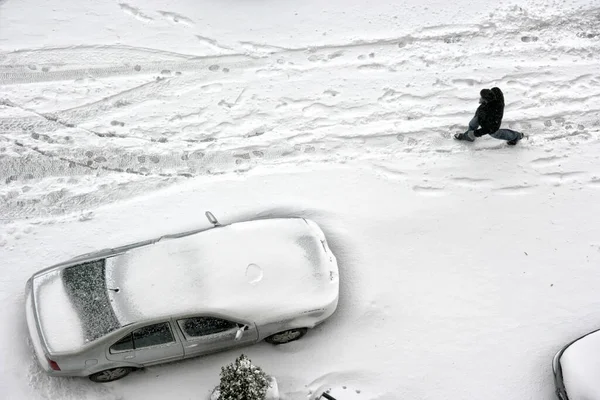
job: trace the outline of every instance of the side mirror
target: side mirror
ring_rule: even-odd
[[[209,222],[215,226],[219,226],[221,225],[216,218],[210,211],[206,211],[205,214]]]
[[[244,331],[248,329],[248,326],[246,325],[243,325],[239,326],[237,331],[236,333],[235,340],[237,341],[241,339],[243,337]]]

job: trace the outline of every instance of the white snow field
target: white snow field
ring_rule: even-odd
[[[313,399],[327,388],[339,400],[554,399],[551,358],[566,343],[600,326],[600,5],[595,1],[453,1],[236,1],[0,0],[0,399],[67,400],[208,399],[223,366],[242,353],[277,379],[282,400]],[[299,341],[276,347],[263,343],[244,349],[147,369],[106,385],[84,379],[48,378],[37,366],[26,334],[24,282],[39,269],[86,252],[209,225],[203,213],[209,209],[224,223],[273,216],[306,216],[321,225],[340,266],[340,302],[332,318]],[[514,148],[488,136],[471,143],[454,141],[451,135],[464,131],[478,104],[479,90],[496,86],[503,90],[507,101],[503,125],[530,135]]]

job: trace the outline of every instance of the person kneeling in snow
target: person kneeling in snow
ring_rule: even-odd
[[[502,91],[496,86],[491,89],[482,89],[480,92],[480,103],[475,115],[469,123],[469,127],[467,131],[453,136],[458,140],[465,140],[473,142],[475,138],[488,134],[494,138],[502,140],[506,140],[508,145],[515,145],[524,137],[523,133],[508,129],[500,129],[504,111],[504,97]]]

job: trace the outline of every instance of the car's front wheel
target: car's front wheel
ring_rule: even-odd
[[[128,367],[120,367],[106,370],[90,375],[89,379],[94,382],[103,383],[114,381],[122,378],[128,375],[133,369]]]
[[[304,336],[307,332],[308,328],[295,328],[297,329],[292,329],[277,333],[266,338],[265,337],[265,341],[272,344],[282,344],[294,341],[299,339]]]

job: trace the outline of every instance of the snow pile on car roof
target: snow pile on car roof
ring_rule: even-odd
[[[167,239],[154,244],[131,250],[123,254],[107,259],[107,284],[120,290],[109,294],[117,317],[122,324],[174,314],[224,312],[233,317],[252,322],[262,322],[289,314],[321,308],[337,299],[338,287],[337,261],[323,242],[322,232],[303,220],[294,218],[261,220],[224,226],[178,239]]]

